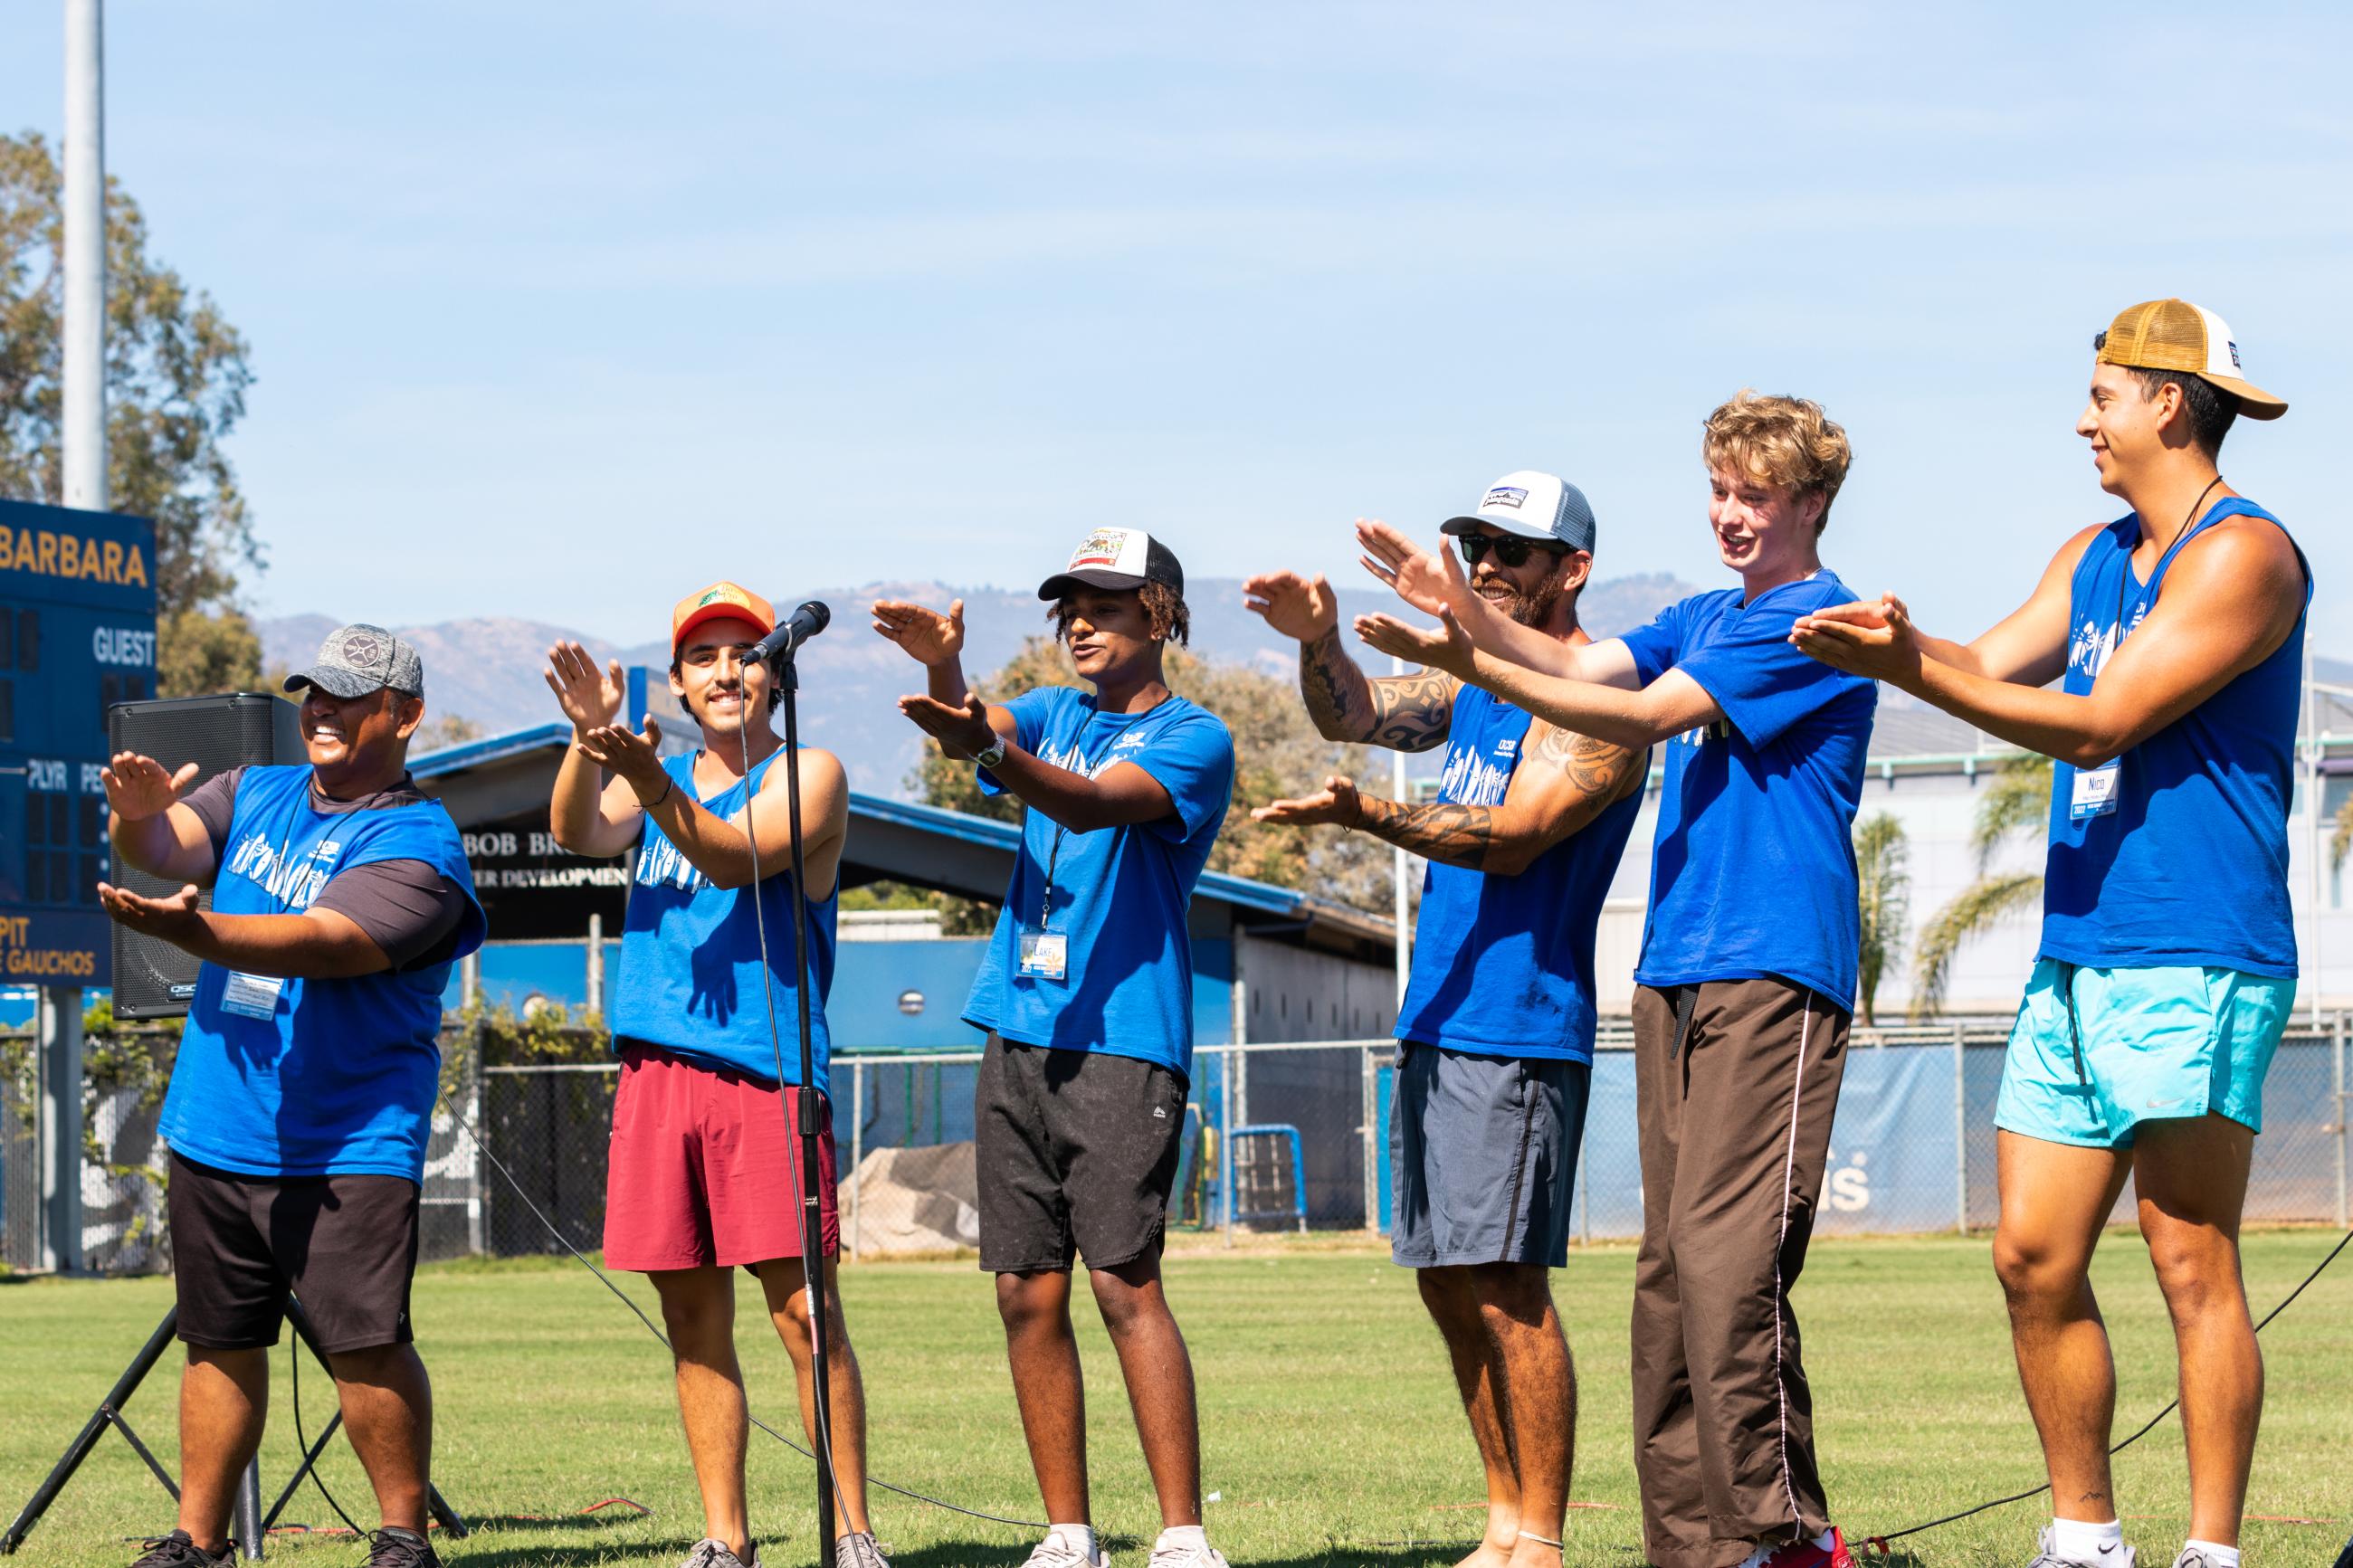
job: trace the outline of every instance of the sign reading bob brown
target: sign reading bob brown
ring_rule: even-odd
[[[492,941],[577,940],[586,934],[591,914],[601,915],[607,934],[617,937],[626,901],[628,875],[624,857],[599,858],[571,855],[556,844],[550,831],[545,807],[464,829],[461,837],[477,891],[489,919]]]

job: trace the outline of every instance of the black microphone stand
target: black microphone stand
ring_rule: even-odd
[[[834,1568],[836,1550],[836,1502],[831,1443],[828,1297],[821,1226],[820,1114],[830,1114],[825,1098],[817,1092],[812,1036],[804,838],[800,807],[795,649],[786,649],[772,664],[782,699],[789,838],[801,1096],[797,1100],[802,1176],[800,1237],[809,1309],[819,1539],[823,1548],[818,1568]]]

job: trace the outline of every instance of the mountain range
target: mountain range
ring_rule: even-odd
[[[892,706],[900,694],[922,689],[920,674],[903,654],[871,631],[863,608],[879,598],[899,598],[943,607],[957,596],[966,601],[966,671],[976,677],[998,668],[1017,652],[1026,636],[1046,631],[1045,607],[1033,592],[901,580],[818,593],[834,610],[834,623],[800,658],[804,736],[840,755],[856,787],[879,795],[902,795],[919,752],[919,736]],[[509,617],[477,617],[394,628],[418,649],[426,669],[428,718],[461,718],[487,735],[553,722],[561,717],[541,677],[550,647],[559,640],[578,640],[595,658],[661,669],[668,664],[669,646],[662,637],[625,644],[555,623]],[[1187,584],[1192,650],[1212,659],[1249,663],[1288,680],[1296,669],[1295,647],[1243,605],[1240,578],[1206,578]],[[1596,637],[1613,636],[1647,621],[1663,605],[1695,591],[1669,574],[1646,574],[1594,583],[1583,592],[1580,619]],[[259,621],[266,669],[304,668],[342,616],[312,612]],[[1394,597],[1379,589],[1339,588],[1343,626],[1357,614],[1397,607]],[[1349,639],[1368,669],[1385,671],[1388,662]],[[656,605],[648,626],[659,633],[660,607]]]

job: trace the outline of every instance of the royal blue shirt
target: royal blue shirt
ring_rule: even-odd
[[[621,959],[610,1023],[616,1037],[640,1040],[702,1065],[776,1084],[781,1056],[784,1083],[801,1083],[794,925],[795,883],[784,858],[761,879],[756,910],[749,889],[723,889],[709,882],[648,814],[624,919]],[[828,1092],[829,1046],[825,1007],[834,967],[839,887],[823,900],[803,900],[807,923],[813,1062],[818,1091]],[[697,796],[692,770],[700,754],[668,757],[662,764],[677,788],[723,821],[734,817],[784,754],[781,749],[706,800]],[[762,796],[754,814],[788,809],[780,795]]]
[[[209,962],[202,963],[158,1128],[174,1152],[201,1164],[243,1174],[270,1177],[373,1173],[421,1181],[439,1068],[438,1036],[450,963],[442,962],[356,976],[312,979],[242,974]],[[422,861],[462,891],[466,900],[450,959],[479,949],[487,931],[458,830],[438,800],[340,814],[322,812],[311,802],[312,769],[294,765],[248,767],[241,777],[212,893],[213,913],[237,916],[301,913],[337,873],[390,859]]]
[[[1415,932],[1410,980],[1395,1033],[1398,1038],[1473,1054],[1591,1061],[1596,1022],[1595,939],[1601,906],[1642,801],[1639,789],[1616,802],[1514,876],[1429,863]],[[1455,695],[1439,795],[1440,802],[1500,805],[1522,765],[1531,715],[1482,690],[1464,686]]]
[[[2100,770],[2054,764],[2041,954],[2090,967],[2215,966],[2290,980],[2297,975],[2297,950],[2287,886],[2286,820],[2292,792],[2306,611],[2280,647],[2189,712]],[[2063,689],[2077,696],[2091,692],[2107,659],[2156,604],[2173,560],[2189,541],[2226,518],[2243,515],[2283,526],[2255,503],[2235,497],[2222,500],[2168,548],[2144,585],[2132,572],[2131,552],[2142,537],[2137,517],[2128,514],[2094,535],[2076,565],[2071,583],[2071,637]],[[2299,548],[2307,607],[2313,581]]]
[[[1141,715],[1102,713],[1092,694],[1062,686],[1032,689],[1005,705],[1017,721],[1018,744],[1050,764],[1094,777],[1122,762],[1141,767],[1166,790],[1174,810],[1157,821],[1082,832],[1066,831],[1035,808],[1027,812],[1022,844],[1002,911],[973,985],[964,1017],[1009,1041],[1074,1051],[1098,1051],[1155,1062],[1189,1078],[1192,1046],[1192,962],[1187,925],[1190,898],[1226,815],[1233,784],[1234,751],[1226,725],[1198,705],[1175,695]],[[1059,979],[1021,973],[1021,937],[1025,929],[1064,939],[1064,976]],[[986,770],[979,774],[985,792],[1000,792]]]
[[[1655,833],[1650,906],[1637,981],[1654,987],[1773,976],[1810,987],[1851,1011],[1856,988],[1859,941],[1858,878],[1852,840],[1876,700],[1875,683],[1814,660],[1788,641],[1795,618],[1857,597],[1826,568],[1803,580],[1776,586],[1746,605],[1738,589],[1697,595],[1667,607],[1651,624],[1624,637],[1643,685],[1680,668],[1713,697],[1725,718],[1668,742],[1664,783]]]

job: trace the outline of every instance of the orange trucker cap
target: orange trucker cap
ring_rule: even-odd
[[[688,635],[698,626],[717,618],[736,618],[754,624],[763,637],[776,628],[776,615],[771,602],[733,582],[722,580],[679,601],[673,612],[672,647],[674,655]]]
[[[2176,297],[2133,305],[2118,314],[2095,344],[2097,362],[2132,368],[2175,371],[2191,374],[2237,398],[2243,415],[2255,419],[2274,419],[2286,413],[2287,402],[2252,384],[2243,378],[2239,350],[2227,324],[2215,313]]]

